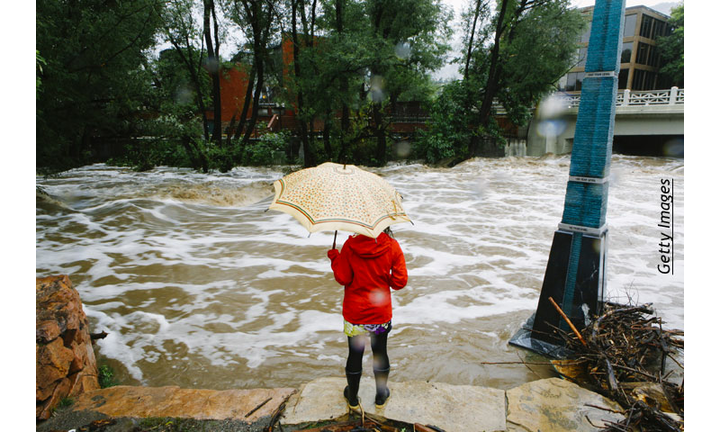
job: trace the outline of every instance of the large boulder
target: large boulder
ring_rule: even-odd
[[[41,420],[47,419],[59,402],[66,398],[74,398],[84,392],[99,389],[98,372],[87,319],[78,293],[74,288],[68,275],[36,278],[36,419]]]

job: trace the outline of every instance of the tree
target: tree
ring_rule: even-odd
[[[492,114],[493,103],[497,99],[507,111],[511,120],[518,126],[524,125],[530,115],[530,110],[544,95],[553,90],[555,83],[568,69],[574,58],[577,38],[585,25],[578,11],[569,8],[569,0],[499,0],[492,20],[476,33],[475,24],[481,22],[488,6],[484,0],[476,0],[471,6],[474,12],[466,14],[466,18],[473,23],[471,33],[466,37],[465,66],[463,73],[465,103],[468,126],[472,131],[468,149],[468,155],[474,155],[482,138],[501,135]]]
[[[384,114],[384,105],[398,100],[402,92],[411,89],[417,82],[427,78],[427,74],[441,66],[444,54],[449,48],[444,42],[451,32],[447,24],[452,16],[437,0],[368,0],[366,4],[367,14],[370,21],[370,41],[374,55],[369,65],[370,79],[370,93],[372,101],[372,117],[370,123],[376,139],[376,148],[375,163],[383,166],[386,162],[387,146],[386,142],[388,122]]]
[[[202,70],[205,56],[204,51],[203,33],[199,29],[199,24],[195,22],[193,15],[194,0],[177,0],[172,2],[165,8],[155,8],[162,23],[163,38],[173,46],[175,56],[167,53],[161,54],[161,62],[164,56],[167,62],[173,59],[180,60],[171,63],[171,68],[165,73],[165,77],[177,74],[184,69],[187,73],[182,75],[188,78],[194,92],[193,100],[202,119],[203,132],[205,141],[210,141],[209,123],[208,125],[206,98],[209,93],[207,81],[209,76]],[[171,95],[176,94],[171,87]],[[188,98],[180,98],[181,102]]]
[[[496,97],[507,112],[508,117],[513,124],[523,127],[532,115],[532,109],[550,92],[555,90],[558,81],[576,61],[578,38],[585,26],[585,22],[577,11],[568,9],[566,1],[549,1],[544,4],[523,11],[508,36],[508,45],[505,47],[503,77],[499,79],[500,84]]]
[[[247,145],[252,132],[256,125],[261,94],[266,81],[266,66],[269,62],[268,46],[273,35],[274,27],[278,15],[276,2],[268,0],[234,0],[230,3],[229,14],[234,22],[243,29],[251,49],[252,66],[249,74],[248,85],[240,118],[240,123],[235,132],[236,139],[244,132],[243,139],[243,146]],[[251,101],[250,97],[252,93],[252,110],[249,123],[246,128],[246,117]]]
[[[36,48],[45,60],[42,77],[42,89],[37,98],[37,165],[58,168],[74,166],[92,161],[91,143],[99,137],[129,136],[136,133],[137,120],[149,96],[150,76],[144,51],[152,46],[159,23],[154,8],[163,6],[158,0],[131,0],[117,3],[112,7],[107,7],[107,2],[100,0],[80,0],[65,2],[38,0],[36,4]]]
[[[659,38],[657,42],[661,57],[665,65],[660,69],[660,74],[668,78],[672,85],[680,87],[684,87],[684,4],[682,4],[671,10],[671,18],[669,21],[672,31],[670,35]]]
[[[308,10],[308,6],[304,0],[291,0],[291,29],[292,51],[292,67],[294,82],[292,92],[298,118],[297,125],[297,133],[302,145],[304,166],[308,167],[316,165],[316,158],[312,143],[311,136],[315,112],[312,108],[306,105],[305,99],[307,95],[307,84],[317,79],[313,73],[312,54],[316,46],[315,35],[315,29],[317,6],[317,1],[313,0]],[[298,32],[298,17],[302,26],[302,34]],[[308,11],[310,14],[311,20],[308,22]]]

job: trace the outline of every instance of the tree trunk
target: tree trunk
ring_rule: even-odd
[[[480,0],[476,0],[476,7],[474,15],[471,33],[469,40],[465,67],[463,79],[467,81],[469,74],[469,68],[471,59],[473,44],[476,28],[477,21],[479,17],[480,8],[482,1]]]
[[[498,15],[494,41],[490,57],[490,64],[482,102],[479,112],[479,126],[487,126],[489,121],[493,101],[499,89],[500,78],[502,74],[503,64],[500,57],[500,44],[505,28],[505,17],[510,0],[502,0],[501,6]],[[474,136],[469,145],[470,156],[473,156],[477,149],[477,140]]]
[[[297,85],[297,95],[298,129],[298,134],[303,147],[304,167],[310,167],[315,165],[315,156],[308,135],[308,125],[303,118],[304,110],[304,105],[303,90]],[[301,68],[299,62],[300,42],[298,38],[297,27],[297,21],[298,5],[302,11],[301,19],[306,22],[304,11],[304,3],[300,0],[292,0],[292,28],[293,50],[293,60],[295,76],[297,78],[301,77]]]
[[[212,80],[213,89],[212,94],[213,104],[214,124],[212,138],[218,146],[222,146],[222,112],[220,86],[220,70],[219,47],[219,43],[214,44],[212,38],[210,25],[211,17],[216,21],[214,0],[204,0],[203,31],[208,52],[208,62],[209,70]],[[214,41],[218,42],[218,37],[216,33]],[[215,22],[215,32],[217,32],[217,22]]]
[[[263,88],[264,80],[264,67],[262,59],[256,59],[257,64],[256,68],[257,72],[257,82],[253,99],[253,105],[252,114],[243,139],[243,145],[247,144],[255,127],[257,121],[260,96]]]
[[[247,83],[248,83],[244,99],[243,106],[240,116],[239,123],[234,135],[234,139],[238,139],[242,136],[244,128],[247,122],[246,118],[249,109],[253,94],[253,89],[255,85],[255,81],[256,69],[253,63],[250,73]]]
[[[193,65],[192,54],[193,52],[192,47],[186,38],[186,44],[188,52],[188,56],[186,56],[178,41],[171,37],[170,36],[170,41],[183,62],[186,66],[191,77],[192,82],[196,92],[198,110],[201,114],[203,121],[204,140],[209,140],[209,129],[206,108],[203,101],[202,87],[199,78],[199,67],[197,68]],[[201,52],[200,59],[202,56]]]

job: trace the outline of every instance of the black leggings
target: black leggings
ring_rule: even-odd
[[[371,347],[373,354],[373,371],[385,371],[389,370],[390,366],[389,358],[387,352],[387,342],[389,330],[379,335],[370,334],[371,343]],[[346,371],[353,373],[362,371],[362,362],[365,346],[365,334],[352,337],[348,337],[348,344],[349,350],[348,359],[346,365]]]

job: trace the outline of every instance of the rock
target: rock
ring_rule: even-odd
[[[68,397],[75,397],[86,391],[99,389],[97,365],[89,331],[88,319],[82,309],[82,304],[78,293],[67,275],[36,279],[36,419],[47,419],[59,402]]]
[[[65,347],[61,338],[58,338],[48,344],[43,346],[39,346],[36,352],[36,396],[42,401],[41,395],[47,395],[46,387],[55,387],[55,383],[63,378],[67,377],[72,361],[74,360],[73,351]]]
[[[55,387],[50,398],[44,403],[42,405],[36,406],[36,417],[42,419],[46,419],[50,417],[54,408],[66,397],[69,392],[72,384],[68,378],[62,378]]]
[[[507,413],[508,431],[542,431],[565,432],[596,432],[603,427],[606,421],[618,422],[623,420],[622,409],[617,403],[589,390],[583,388],[571,382],[557,378],[550,378],[524,384],[507,391],[508,412]]]
[[[59,336],[61,332],[58,323],[55,321],[46,321],[36,325],[36,342],[41,342],[46,343],[55,339]]]
[[[115,386],[108,388],[86,392],[80,395],[72,408],[73,411],[93,411],[112,417],[155,418],[156,417],[189,418],[201,420],[238,420],[249,424],[269,416],[297,390],[289,388],[272,389],[232,390],[182,389],[176,386],[158,387]]]
[[[375,383],[371,377],[366,377],[361,380],[359,395],[366,413],[377,415],[385,418],[412,424],[416,423],[433,425],[447,431],[459,432],[468,431],[504,431],[506,426],[505,415],[505,391],[481,387],[419,381],[399,382],[390,382],[391,397],[384,409],[378,410],[374,407]],[[342,393],[346,383],[346,379],[329,377],[314,380],[304,385],[299,392],[288,401],[281,423],[285,425],[296,425],[324,420],[338,419],[348,412]]]

